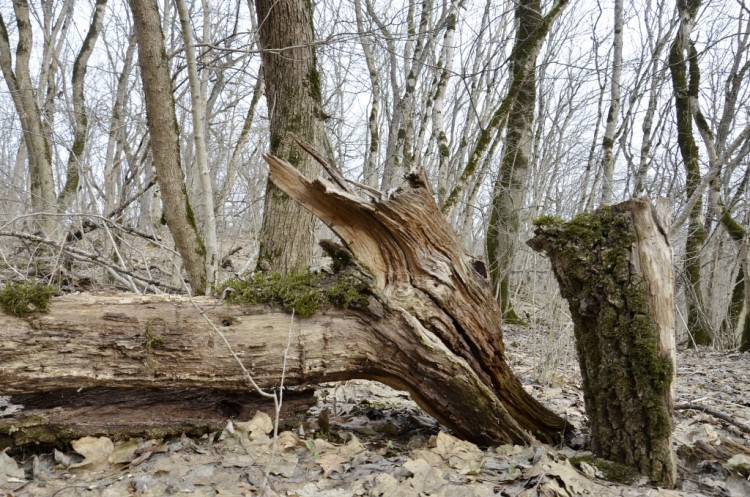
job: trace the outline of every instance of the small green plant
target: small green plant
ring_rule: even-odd
[[[247,279],[233,278],[227,281],[223,287],[233,290],[228,294],[228,302],[235,304],[262,304],[279,305],[288,311],[294,310],[295,314],[301,317],[311,316],[326,303],[338,308],[365,307],[368,301],[365,292],[367,284],[351,272],[345,270],[333,275],[303,271],[282,275],[278,273],[267,274],[260,272],[255,273]]]
[[[161,336],[155,334],[152,329],[152,325],[149,321],[146,326],[146,331],[145,335],[146,347],[149,350],[157,348],[163,347],[166,343],[165,339]]]
[[[48,312],[50,299],[57,290],[55,287],[34,281],[26,281],[22,282],[10,282],[6,283],[0,293],[0,305],[4,313],[21,317],[26,316],[35,312]]]
[[[315,449],[315,444],[314,440],[306,440],[305,444],[307,448],[311,453],[314,461],[320,459],[320,453]]]

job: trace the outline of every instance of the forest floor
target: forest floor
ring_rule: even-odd
[[[142,495],[350,497],[473,496],[750,496],[750,355],[700,349],[679,352],[676,388],[676,410],[674,440],[678,456],[679,490],[652,489],[643,478],[636,477],[624,484],[606,480],[607,470],[580,450],[542,445],[534,447],[506,446],[483,448],[459,440],[444,431],[409,399],[408,395],[375,383],[354,381],[319,389],[319,401],[304,423],[290,431],[282,431],[275,441],[266,435],[272,428],[271,418],[261,413],[251,420],[230,422],[222,433],[213,433],[197,439],[186,437],[164,440],[136,440],[113,442],[106,438],[85,437],[73,443],[73,450],[12,457],[0,451],[0,495],[17,497],[36,496],[65,497]],[[547,343],[544,331],[506,326],[505,335],[509,362],[532,394],[583,429],[576,441],[582,446],[586,443],[584,403],[571,338],[557,337]],[[716,412],[712,415],[697,409],[698,405]]]

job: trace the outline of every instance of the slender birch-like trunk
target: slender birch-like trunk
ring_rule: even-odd
[[[192,127],[195,150],[195,175],[199,178],[193,203],[196,207],[196,219],[203,238],[205,249],[204,257],[206,278],[206,290],[210,292],[215,284],[218,270],[218,246],[212,180],[207,156],[205,132],[207,123],[204,108],[205,93],[198,72],[192,28],[187,7],[184,0],[175,0],[181,27],[187,62],[187,69],[190,88],[191,102]]]

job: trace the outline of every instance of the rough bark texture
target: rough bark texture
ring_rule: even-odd
[[[528,395],[505,361],[498,308],[492,296],[484,265],[465,254],[449,225],[440,214],[422,175],[412,175],[391,197],[365,200],[324,180],[308,181],[290,164],[269,156],[272,178],[280,188],[323,220],[341,237],[360,269],[371,277],[369,310],[327,310],[305,319],[295,320],[285,379],[286,386],[359,378],[375,380],[410,392],[416,402],[459,436],[482,444],[531,443],[535,438],[556,442],[572,427]],[[0,347],[0,394],[11,395],[95,387],[167,389],[197,387],[238,391],[249,387],[219,336],[209,328],[194,307],[181,298],[68,296],[52,302],[51,312],[28,321],[4,316],[0,320],[6,336]],[[278,385],[290,323],[290,315],[227,305],[218,301],[200,300],[201,307],[222,330],[258,383],[266,389]]]
[[[672,384],[675,368],[673,293],[674,278],[666,224],[647,200],[637,199],[581,215],[567,223],[555,218],[542,218],[537,221],[536,236],[528,243],[535,250],[544,252],[549,256],[563,295],[568,301],[573,320],[587,414],[590,421],[592,451],[602,457],[637,468],[656,484],[669,487],[674,486],[676,475],[675,459],[671,447],[672,417]]]
[[[226,425],[229,418],[245,422],[260,410],[273,417],[275,413],[273,403],[249,391],[231,391],[197,387],[175,388],[113,388],[95,387],[80,389],[70,388],[48,392],[14,395],[5,402],[0,397],[0,407],[7,402],[6,409],[24,408],[18,414],[0,417],[0,446],[16,449],[28,446],[59,448],[82,436],[107,436],[113,439],[134,438],[140,437],[157,439],[184,434],[198,436],[212,432],[220,432]],[[286,391],[280,415],[281,426],[294,425],[304,420],[306,413],[317,401],[311,389],[298,392]]]
[[[316,65],[311,3],[304,0],[256,0],[263,68],[270,119],[270,153],[289,161],[305,175],[315,177],[321,169],[314,160],[295,145],[287,133],[293,132],[319,149],[323,139],[321,82]],[[315,219],[299,205],[284,195],[269,181],[265,197],[263,225],[259,237],[259,262],[269,269],[283,273],[311,266],[313,261]]]
[[[499,175],[494,188],[490,221],[487,232],[486,247],[491,277],[504,318],[509,322],[517,323],[519,319],[512,308],[509,295],[510,275],[518,241],[520,221],[528,183],[532,136],[532,128],[536,105],[536,61],[541,45],[535,42],[538,31],[543,30],[544,22],[540,0],[527,0],[518,3],[515,9],[515,16],[518,24],[513,53],[512,67],[514,82],[520,88],[508,116],[507,131]]]
[[[179,138],[167,55],[165,49],[160,17],[155,0],[130,0],[130,6],[133,13],[135,32],[138,44],[139,62],[143,84],[152,154],[162,196],[164,216],[186,269],[193,292],[200,295],[206,291],[205,247],[199,234],[193,212],[188,199],[180,158]]]

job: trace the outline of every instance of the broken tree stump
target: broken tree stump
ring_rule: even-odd
[[[657,484],[668,487],[674,486],[676,477],[675,459],[671,444],[673,399],[672,386],[675,369],[675,333],[673,296],[674,278],[667,224],[647,199],[636,199],[580,215],[567,223],[557,218],[543,217],[536,221],[535,237],[527,243],[535,250],[544,253],[549,257],[563,297],[567,299],[573,320],[577,351],[581,369],[586,410],[590,423],[592,451],[603,458],[635,467]]]
[[[383,305],[385,317],[396,318],[409,346],[405,349],[390,337],[393,333],[375,325],[373,331],[385,345],[380,362],[374,365],[374,379],[409,392],[420,406],[462,437],[480,444],[511,443],[530,443],[536,438],[546,442],[559,441],[574,428],[527,393],[506,362],[500,326],[500,313],[483,263],[468,255],[433,199],[424,172],[414,171],[406,175],[400,187],[388,194],[363,189],[369,198],[357,195],[335,171],[328,169],[337,184],[320,178],[310,181],[287,162],[266,154],[272,181],[283,191],[325,223],[340,239],[359,267],[373,278],[371,291]],[[400,365],[382,362],[390,354],[402,354]],[[449,372],[434,357],[448,357],[453,371]],[[426,356],[416,346],[432,349]]]

